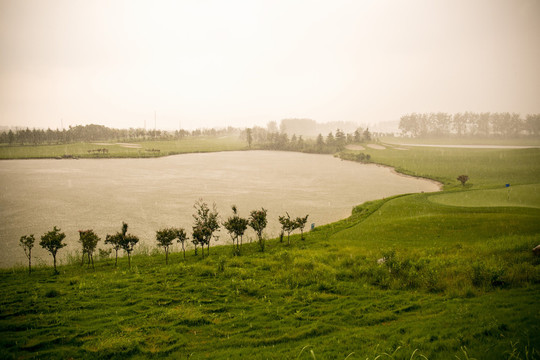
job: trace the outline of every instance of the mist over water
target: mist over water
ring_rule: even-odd
[[[36,244],[33,253],[35,263],[51,262],[50,255],[37,245],[41,235],[57,226],[66,233],[68,246],[58,252],[61,259],[69,253],[79,250],[78,230],[92,229],[102,238],[97,248],[105,248],[103,241],[106,235],[119,231],[123,220],[129,224],[129,232],[139,236],[142,246],[155,247],[155,231],[166,226],[184,227],[191,236],[193,205],[200,197],[210,205],[215,202],[223,222],[231,213],[231,205],[236,204],[242,217],[248,217],[250,211],[263,207],[268,210],[269,223],[266,232],[267,237],[276,237],[279,233],[278,216],[288,212],[293,217],[309,214],[308,229],[312,222],[317,226],[348,217],[353,207],[366,201],[403,193],[436,191],[440,188],[436,182],[399,175],[389,168],[340,160],[328,155],[267,151],[248,151],[182,155],[151,159],[19,160],[0,162],[0,214],[2,221],[0,228],[0,268],[25,263],[24,253],[18,245],[19,238],[26,234],[36,234]],[[222,228],[219,233],[219,244],[231,243],[228,233]],[[244,241],[256,235],[249,229]]]

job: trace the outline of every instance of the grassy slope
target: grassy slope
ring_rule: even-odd
[[[158,141],[146,141],[133,143],[141,148],[126,147],[116,143],[112,143],[105,145],[102,143],[78,143],[62,145],[16,146],[0,145],[0,159],[50,158],[55,158],[70,155],[83,158],[132,157],[150,157],[197,152],[209,152],[235,150],[243,150],[247,148],[247,144],[236,137],[191,137],[180,140]],[[89,150],[103,149],[102,148],[108,149],[109,153],[105,155],[94,153],[88,153]],[[158,148],[160,152],[145,151]]]
[[[430,194],[415,194],[368,203],[355,209],[351,218],[318,228],[303,242],[294,235],[291,248],[272,240],[265,254],[259,253],[254,243],[243,247],[243,256],[233,258],[229,247],[212,248],[210,257],[204,260],[189,253],[186,261],[174,253],[170,265],[165,267],[163,256],[136,255],[132,271],[128,269],[124,258],[116,269],[111,259],[99,262],[95,271],[76,265],[62,267],[60,276],[51,276],[51,268],[41,268],[29,277],[22,269],[0,272],[2,286],[0,301],[0,356],[4,358],[32,356],[63,358],[167,357],[176,358],[307,358],[370,359],[387,352],[397,359],[409,359],[415,350],[431,359],[466,358],[466,354],[479,359],[509,358],[512,353],[519,358],[540,358],[540,318],[537,302],[540,297],[540,262],[529,250],[537,244],[540,231],[540,209],[524,207],[463,207],[440,204],[430,200]],[[444,152],[444,162],[454,164],[469,161],[472,191],[482,192],[497,184],[487,163],[495,165],[500,178],[514,177],[516,183],[537,183],[540,151],[505,150],[500,152],[473,151],[469,158],[459,150]],[[422,149],[418,151],[370,150],[374,159],[401,165],[406,169],[444,179],[450,189],[459,169],[447,170],[441,166],[441,153],[436,149]],[[447,196],[462,197],[464,193],[457,185]],[[377,265],[376,260],[385,254],[390,260],[384,265]],[[529,169],[515,162],[530,164]],[[421,161],[408,155],[422,156]]]

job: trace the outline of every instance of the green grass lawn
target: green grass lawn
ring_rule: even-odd
[[[471,207],[540,207],[540,184],[530,184],[528,185],[522,185],[506,187],[502,187],[495,189],[474,190],[455,193],[448,193],[440,194],[429,197],[431,201],[445,205]]]
[[[433,144],[442,145],[487,145],[510,146],[540,146],[540,139],[536,137],[508,138],[486,137],[469,137],[465,136],[461,137],[432,137],[418,138],[396,137],[384,137],[380,138],[380,141],[387,144],[418,144],[429,145]]]
[[[444,184],[446,189],[462,186],[455,178],[463,174],[470,176],[467,184],[477,187],[501,187],[508,183],[515,185],[540,183],[540,149],[478,149],[410,147],[408,151],[390,148],[383,150],[368,149],[360,151],[370,155],[373,162],[388,165],[394,167],[399,171],[411,175],[436,179]]]
[[[60,275],[54,276],[51,267],[40,267],[29,276],[24,268],[0,270],[0,358],[46,358],[305,359],[540,359],[540,258],[533,255],[531,249],[540,242],[540,205],[537,197],[529,196],[538,188],[539,150],[476,150],[469,152],[461,149],[370,150],[374,161],[400,166],[403,171],[443,180],[449,190],[435,194],[411,194],[365,203],[355,208],[350,218],[308,232],[306,241],[293,234],[290,247],[276,239],[268,241],[266,253],[259,252],[256,244],[244,244],[241,256],[233,256],[230,246],[210,248],[210,256],[203,258],[189,251],[185,261],[179,252],[172,254],[167,265],[163,254],[156,250],[136,255],[129,270],[126,258],[121,258],[117,268],[111,258],[98,261],[94,270],[76,263],[60,266]],[[512,184],[511,201],[522,199],[518,206],[505,203],[506,189],[500,187],[500,181]],[[470,185],[464,189],[455,179],[461,172],[470,175]]]
[[[58,158],[66,156],[70,156],[80,158],[112,158],[135,157],[151,157],[162,156],[186,153],[243,150],[247,149],[247,143],[236,137],[202,137],[190,137],[179,140],[145,141],[126,144],[127,143],[106,143],[102,142],[90,143],[78,143],[57,145],[19,146],[0,145],[0,159],[52,158]],[[88,152],[96,149],[107,149],[109,153]]]

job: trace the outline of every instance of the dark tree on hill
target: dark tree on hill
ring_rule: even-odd
[[[198,245],[199,245],[203,246],[204,242],[204,238],[203,233],[201,229],[197,227],[193,227],[192,238],[192,242],[194,246],[194,255],[197,256],[198,252]],[[204,259],[204,251],[202,255]]]
[[[106,237],[105,244],[111,244],[113,247],[115,251],[115,266],[117,266],[118,252],[122,248],[122,244],[123,240],[127,234],[128,225],[127,224],[123,222],[122,224],[122,228],[121,232],[118,232],[114,235],[107,235]]]
[[[233,248],[236,240],[236,250],[235,254],[238,254],[239,248],[239,238],[242,239],[249,222],[247,219],[243,218],[238,215],[236,206],[234,204],[232,207],[233,212],[233,216],[229,217],[226,222],[223,223],[223,225],[230,235],[233,241]]]
[[[305,240],[303,235],[303,231],[305,226],[306,225],[309,214],[304,217],[298,217],[294,220],[295,224],[295,228],[296,228],[300,229],[301,233],[301,240]]]
[[[127,234],[121,239],[121,243],[120,244],[122,248],[127,254],[128,256],[128,260],[129,268],[131,268],[131,264],[130,257],[135,245],[139,242],[139,238],[136,236],[131,234]]]
[[[470,178],[466,175],[461,175],[457,177],[457,180],[461,182],[462,186],[465,186],[465,184],[468,180]]]
[[[196,233],[199,242],[202,248],[203,255],[204,257],[204,245],[207,245],[208,253],[209,254],[210,241],[215,232],[219,230],[219,215],[217,211],[215,202],[211,211],[208,205],[201,199],[195,203],[194,207],[197,213],[193,214],[194,222],[193,229],[194,237]]]
[[[95,251],[97,244],[101,239],[95,234],[93,230],[87,230],[85,231],[79,230],[79,237],[80,235],[79,241],[82,246],[82,265],[84,265],[84,255],[87,254],[88,258],[88,265],[92,264],[92,268],[94,268],[93,258],[93,254]]]
[[[260,210],[255,210],[251,211],[248,225],[256,232],[258,239],[261,251],[264,252],[265,244],[263,237],[263,232],[267,225],[267,210],[263,208]]]
[[[282,227],[282,232],[287,232],[288,240],[288,245],[290,245],[290,233],[295,230],[297,225],[294,220],[291,220],[290,216],[287,211],[286,216],[279,216],[279,221]]]
[[[166,258],[166,264],[168,264],[168,256],[170,248],[174,241],[177,237],[178,234],[177,229],[171,228],[164,228],[157,231],[156,232],[156,242],[157,240],[159,246],[163,247],[165,252]]]
[[[25,254],[28,259],[29,263],[29,274],[31,274],[31,252],[34,245],[35,239],[34,235],[32,233],[31,235],[27,235],[21,236],[20,241],[19,239],[19,244],[23,249]]]
[[[184,228],[179,228],[177,229],[176,230],[176,234],[177,242],[182,244],[183,257],[185,260],[185,242],[187,239],[187,235]]]
[[[105,244],[109,244],[112,245],[113,249],[115,250],[115,266],[117,266],[118,252],[121,248],[120,241],[122,237],[122,233],[117,233],[113,235],[106,235],[106,237]]]
[[[112,245],[116,252],[115,267],[117,264],[118,250],[123,249],[127,253],[129,266],[131,269],[131,261],[130,257],[134,247],[139,241],[138,237],[127,233],[128,227],[127,223],[123,222],[121,232],[118,232],[114,235],[107,235],[105,243]]]
[[[50,252],[53,257],[53,261],[54,269],[55,274],[59,274],[56,267],[56,257],[58,250],[66,246],[66,244],[62,242],[66,237],[65,233],[61,233],[59,229],[55,225],[52,231],[50,231],[41,236],[40,246]]]

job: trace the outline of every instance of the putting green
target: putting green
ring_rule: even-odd
[[[527,185],[521,185],[506,187],[502,187],[498,189],[475,190],[452,193],[446,193],[430,196],[429,200],[436,203],[453,206],[476,207],[497,207],[508,206],[531,207],[540,208],[540,184],[531,184]]]

